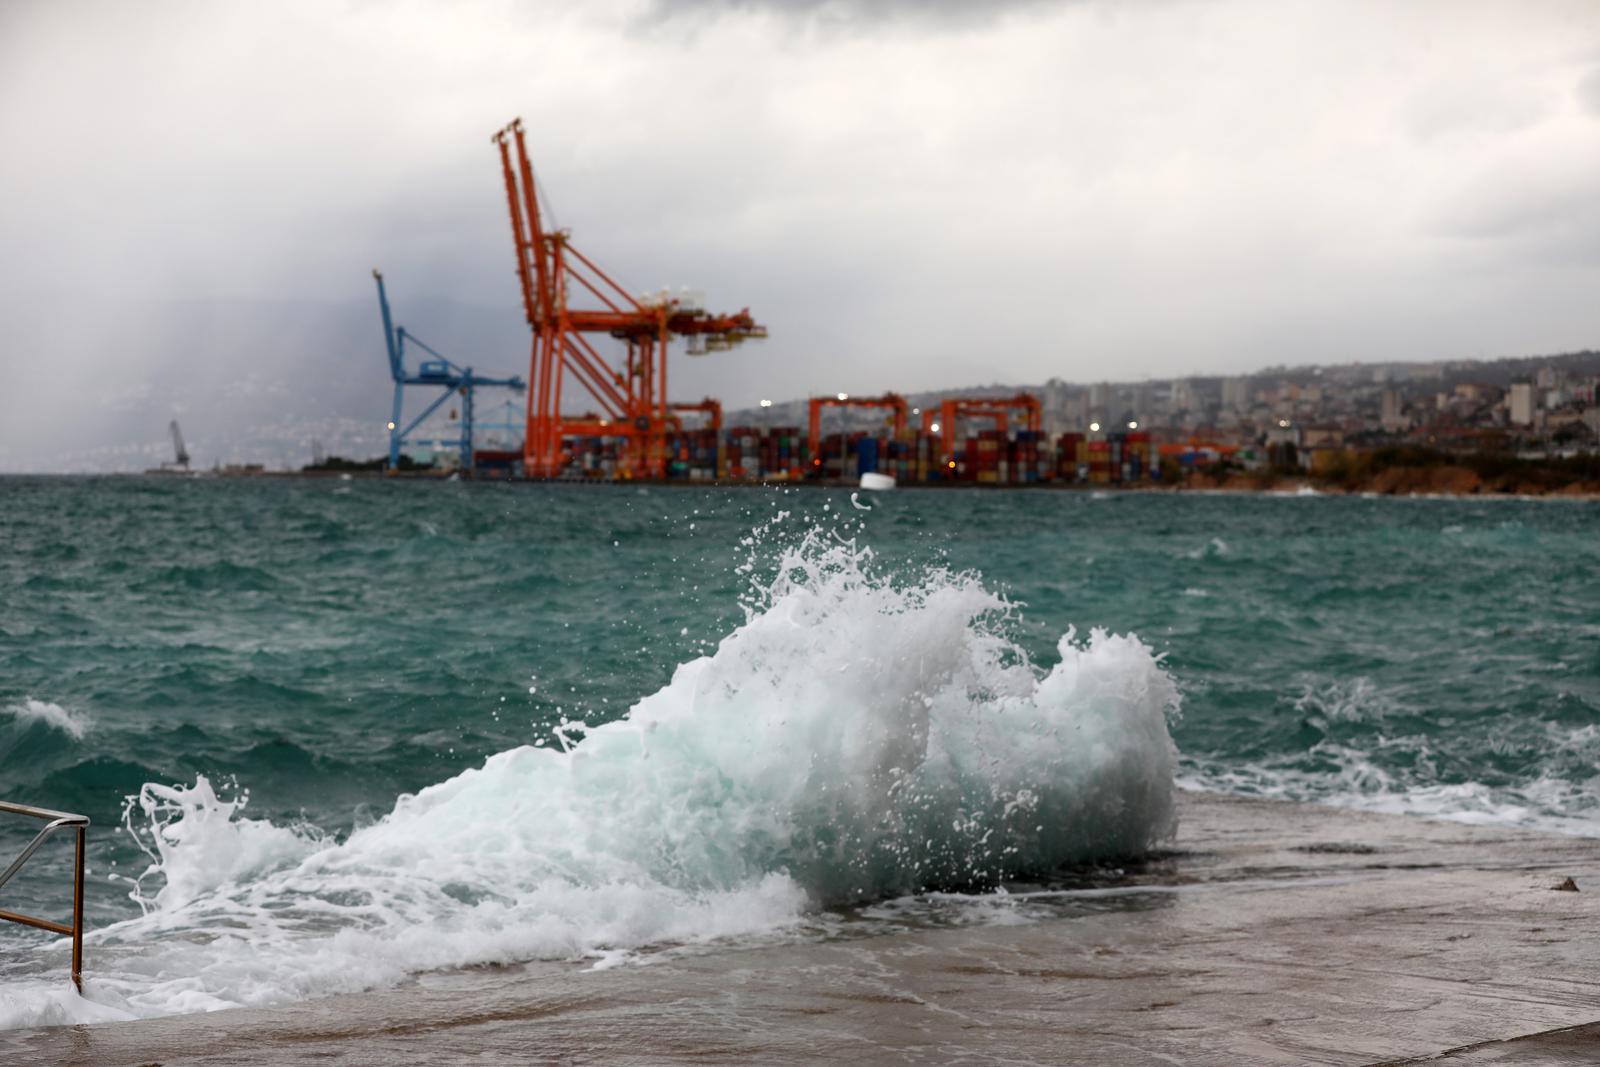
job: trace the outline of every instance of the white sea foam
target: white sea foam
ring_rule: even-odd
[[[131,894],[145,912],[177,909],[214,889],[247,879],[303,858],[323,844],[323,836],[311,827],[279,827],[267,821],[238,817],[248,800],[247,792],[238,792],[230,801],[219,798],[209,780],[202,775],[191,788],[146,783],[138,795],[129,798],[123,823],[153,862],[135,883]],[[145,896],[145,879],[160,883],[153,897]]]
[[[1183,788],[1314,802],[1374,812],[1420,816],[1480,825],[1512,826],[1584,837],[1600,837],[1600,772],[1573,779],[1550,774],[1513,786],[1478,782],[1426,783],[1402,780],[1374,760],[1372,753],[1355,746],[1323,742],[1316,750],[1326,768],[1314,771],[1287,765],[1242,765],[1189,758],[1177,782]],[[1589,726],[1576,729],[1549,727],[1554,745],[1582,754],[1600,751],[1600,728]]]
[[[1209,558],[1224,557],[1230,554],[1230,547],[1221,537],[1212,537],[1206,544],[1196,547],[1181,554],[1183,558],[1195,560]]]
[[[1151,651],[1133,636],[1062,637],[1056,666],[1040,671],[1003,634],[1012,608],[972,576],[936,571],[899,586],[873,574],[869,552],[813,534],[781,554],[746,602],[747,619],[708,656],[680,665],[668,686],[636,703],[624,718],[593,728],[569,750],[521,746],[396,803],[390,815],[338,842],[244,817],[202,778],[189,788],[146,786],[133,805],[154,863],[139,892],[148,913],[92,935],[82,1011],[15,993],[0,1005],[0,1026],[257,1005],[380,986],[425,969],[541,958],[615,959],[618,952],[721,938],[780,935],[821,905],[889,897],[923,887],[986,887],[1013,875],[1142,851],[1172,832],[1175,751],[1166,728],[1177,690]]]
[[[57,704],[29,698],[18,704],[7,706],[3,711],[19,725],[24,726],[37,722],[64,733],[74,740],[81,740],[92,726],[93,721],[87,713],[66,708]]]
[[[1395,711],[1392,699],[1375,685],[1368,677],[1357,676],[1321,684],[1305,683],[1299,696],[1294,699],[1292,707],[1303,716],[1319,716],[1329,722],[1380,722]]]

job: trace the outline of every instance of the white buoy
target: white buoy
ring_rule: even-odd
[[[875,472],[867,472],[860,475],[860,488],[864,490],[888,490],[896,487],[896,479],[892,476]]]

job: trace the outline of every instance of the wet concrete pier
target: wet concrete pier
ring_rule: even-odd
[[[317,1061],[389,1067],[398,1063],[949,1063],[1154,1064],[1600,1064],[1600,841],[1367,814],[1304,805],[1185,794],[1181,831],[1171,853],[1095,886],[1037,890],[1060,914],[1023,923],[927,926],[717,951],[664,954],[648,965],[538,964],[422,976],[403,989],[329,998],[280,1008],[0,1034],[0,1063],[113,1065],[244,1064]]]

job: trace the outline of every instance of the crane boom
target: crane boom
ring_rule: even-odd
[[[527,428],[524,440],[524,470],[529,477],[556,477],[566,466],[563,439],[586,434],[619,438],[625,443],[621,466],[625,476],[665,477],[669,434],[679,421],[667,391],[667,348],[673,337],[690,338],[698,349],[725,349],[745,340],[766,337],[766,331],[747,311],[713,316],[688,299],[636,297],[571,244],[567,230],[546,228],[522,124],[517,119],[493,136],[506,193],[525,314],[533,333],[529,359]],[[581,389],[599,409],[592,418],[567,419],[562,414],[563,389],[569,383]],[[623,344],[622,358],[607,358],[585,335],[607,337]]]
[[[894,432],[897,436],[905,431],[908,407],[906,400],[898,394],[888,391],[880,396],[860,397],[841,394],[835,397],[821,396],[811,398],[809,402],[808,445],[815,464],[820,466],[820,440],[821,410],[825,407],[887,408],[892,414]]]
[[[1012,415],[1017,412],[1025,421],[1027,431],[1039,433],[1041,421],[1041,404],[1036,396],[1025,392],[1008,398],[970,397],[946,397],[937,409],[930,404],[923,409],[923,432],[929,433],[935,430],[934,418],[942,419],[938,428],[944,443],[942,452],[947,462],[954,459],[957,441],[957,419],[962,418],[987,418],[993,420],[996,429],[1003,433],[1009,428]]]
[[[190,460],[178,423],[175,419],[170,422],[170,433],[173,440],[175,452],[174,466],[181,467],[186,470],[189,468]]]

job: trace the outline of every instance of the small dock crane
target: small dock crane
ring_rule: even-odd
[[[169,429],[174,445],[174,460],[169,463],[165,462],[161,464],[162,469],[189,471],[190,467],[190,457],[180,430],[178,422],[174,419],[169,423]]]
[[[1041,422],[1041,404],[1036,396],[1024,392],[1008,398],[968,397],[945,398],[937,408],[930,406],[924,408],[922,415],[924,433],[940,433],[943,443],[943,456],[947,463],[954,459],[958,441],[958,420],[962,418],[992,419],[995,429],[1004,434],[1009,429],[1013,415],[1020,413],[1029,432],[1039,433]]]
[[[826,407],[887,409],[891,414],[893,431],[896,436],[903,434],[906,428],[908,408],[906,400],[898,394],[888,391],[880,396],[867,396],[859,397],[844,393],[840,393],[833,396],[818,396],[810,398],[808,406],[808,447],[814,466],[821,467],[821,411]]]

